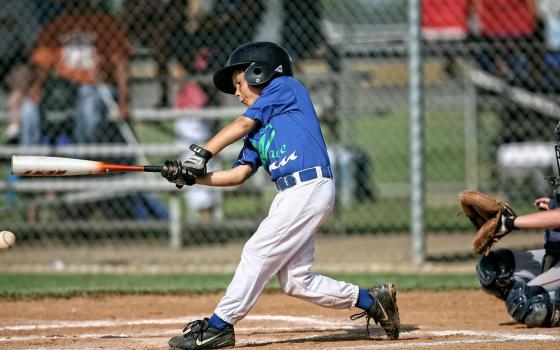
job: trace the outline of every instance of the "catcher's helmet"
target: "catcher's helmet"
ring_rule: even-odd
[[[230,56],[226,66],[220,69],[214,74],[213,79],[214,83],[219,90],[229,94],[235,94],[235,88],[232,81],[232,75],[235,70],[245,69],[245,78],[249,85],[254,86],[262,85],[270,81],[276,75],[282,75],[293,76],[292,60],[288,52],[280,45],[270,42],[251,42],[243,45],[234,50]]]

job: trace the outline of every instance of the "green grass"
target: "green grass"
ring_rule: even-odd
[[[64,274],[50,273],[46,274],[32,273],[0,273],[0,300],[9,300],[30,299],[46,297],[65,298],[82,295],[95,296],[110,294],[124,295],[135,294],[167,294],[217,292],[225,290],[231,279],[232,275],[228,274],[112,274]],[[366,287],[379,282],[392,282],[396,284],[399,290],[427,290],[431,291],[455,289],[472,289],[478,287],[474,274],[417,274],[364,273],[360,274],[334,274],[328,276]],[[280,291],[278,282],[275,278],[267,288],[268,291]]]
[[[409,120],[408,111],[404,110],[400,111],[396,110],[392,114],[383,117],[375,116],[361,116],[354,119],[352,128],[355,132],[353,142],[362,149],[373,154],[374,163],[371,169],[375,171],[374,180],[378,182],[409,182],[410,171],[409,166],[410,151]],[[427,110],[424,123],[425,163],[426,180],[436,182],[453,182],[464,181],[465,171],[464,128],[463,112],[459,110],[454,111],[446,110]]]

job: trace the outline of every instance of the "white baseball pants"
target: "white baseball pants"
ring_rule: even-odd
[[[334,206],[335,192],[334,180],[327,178],[322,178],[302,183],[278,193],[272,203],[268,216],[263,220],[254,234],[245,244],[240,261],[232,281],[215,309],[214,313],[224,321],[233,324],[245,317],[254,305],[264,289],[274,276],[278,276],[282,290],[288,294],[325,307],[341,309],[353,307],[357,302],[359,288],[355,285],[325,277],[311,271],[314,255],[315,234],[320,226],[330,214]]]

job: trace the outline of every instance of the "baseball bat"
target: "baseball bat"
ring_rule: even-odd
[[[129,165],[110,163],[99,161],[86,160],[60,157],[34,156],[18,156],[14,155],[12,158],[12,174],[19,176],[68,176],[85,175],[109,173],[136,172],[161,172],[163,166],[147,165]]]

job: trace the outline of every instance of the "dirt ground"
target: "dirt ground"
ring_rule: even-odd
[[[333,310],[319,307],[279,293],[265,293],[250,314],[236,325],[236,347],[263,349],[343,349],[514,349],[556,349],[560,347],[560,336],[557,329],[538,328],[529,329],[512,321],[502,302],[481,291],[453,291],[449,292],[404,292],[397,295],[401,318],[401,338],[396,341],[387,341],[380,326],[371,325],[371,338],[366,340],[365,319],[349,320],[352,310]],[[49,299],[30,301],[0,302],[0,349],[167,349],[168,338],[180,333],[183,323],[208,315],[220,298],[219,294],[205,295],[163,296],[110,296],[95,298]]]
[[[348,318],[355,310],[330,310],[278,293],[264,294],[249,315],[236,325],[236,347],[262,349],[459,349],[486,349],[539,350],[560,348],[560,336],[557,329],[529,329],[512,321],[503,302],[479,290],[437,292],[399,292],[397,296],[401,317],[401,338],[397,341],[387,341],[380,326],[371,324],[371,338],[366,340],[365,319],[352,321]],[[180,333],[185,323],[211,314],[221,294],[150,296],[109,296],[93,298],[50,299],[28,301],[0,301],[0,349],[167,349],[167,339]],[[233,272],[244,242],[232,242],[222,245],[187,247],[176,251],[164,246],[127,247],[110,245],[98,247],[26,247],[22,245],[0,255],[0,272],[105,272],[118,273],[141,272]],[[322,237],[318,239],[314,269],[323,272],[365,272],[474,272],[476,258],[453,261],[431,261],[417,267],[410,263],[410,238],[405,234],[368,237]],[[468,255],[472,235],[437,235],[426,238],[428,255],[448,254]],[[536,246],[542,241],[542,233],[531,235],[513,235],[499,245],[515,249],[529,245]]]

